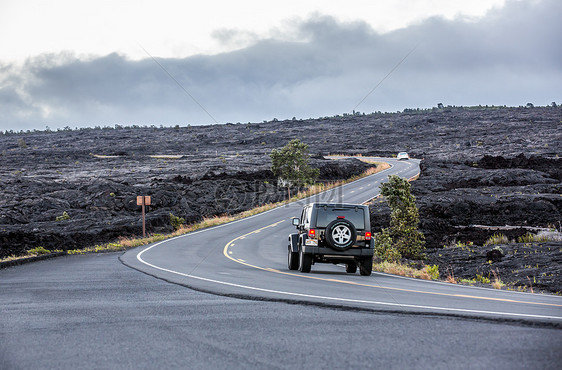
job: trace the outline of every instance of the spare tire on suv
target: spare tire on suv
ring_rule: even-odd
[[[336,219],[329,223],[326,227],[326,241],[328,245],[333,249],[337,251],[344,251],[350,248],[355,242],[357,238],[357,232],[355,227],[352,222],[345,219]]]

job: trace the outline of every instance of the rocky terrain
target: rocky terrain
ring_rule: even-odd
[[[49,249],[70,249],[114,240],[120,236],[140,235],[141,229],[136,195],[152,195],[153,203],[147,214],[148,232],[170,232],[169,212],[193,222],[207,216],[238,212],[257,205],[282,199],[285,195],[270,171],[269,153],[296,137],[308,144],[314,157],[313,165],[321,169],[323,181],[346,178],[364,171],[365,165],[354,159],[339,163],[322,159],[322,155],[338,153],[389,156],[403,150],[423,160],[421,175],[412,188],[420,207],[421,227],[427,238],[428,263],[439,264],[442,277],[450,274],[458,278],[490,274],[493,267],[503,281],[555,292],[562,291],[560,272],[560,242],[552,241],[527,245],[509,244],[501,246],[503,255],[490,263],[485,256],[492,247],[481,247],[492,234],[500,232],[512,239],[528,232],[536,233],[545,228],[560,228],[562,197],[561,189],[562,109],[558,107],[526,108],[448,108],[388,114],[359,114],[303,120],[273,121],[260,123],[164,127],[110,127],[52,132],[4,133],[0,136],[0,257],[20,254],[39,245]],[[376,201],[371,207],[374,231],[387,225],[388,207]],[[471,248],[460,246],[475,243]]]
[[[439,265],[441,277],[454,277],[457,281],[461,279],[474,280],[477,275],[493,280],[496,276],[514,289],[526,287],[551,292],[562,292],[562,234],[548,230],[560,231],[562,203],[562,159],[539,156],[526,157],[522,154],[508,159],[498,156],[485,156],[478,160],[453,161],[428,159],[422,162],[420,178],[412,184],[412,192],[416,197],[420,212],[420,228],[424,233],[428,250],[426,263]],[[380,199],[371,208],[374,232],[389,224],[389,210]],[[530,233],[534,235],[542,235],[552,240],[545,242],[510,243],[506,240],[497,245],[484,245],[493,234],[503,234],[510,242]]]

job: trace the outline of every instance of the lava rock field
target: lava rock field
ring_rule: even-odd
[[[387,156],[406,150],[413,157],[422,159],[420,178],[411,184],[420,210],[420,229],[426,234],[428,263],[439,264],[441,277],[449,275],[459,278],[494,273],[514,287],[531,287],[550,292],[562,292],[561,266],[562,244],[558,241],[530,244],[510,243],[501,246],[503,253],[499,260],[489,261],[486,256],[492,246],[482,246],[493,233],[501,232],[512,240],[523,234],[548,228],[560,230],[562,199],[562,107],[510,108],[448,107],[401,113],[356,114],[312,119],[196,126],[156,127],[120,126],[56,131],[6,132],[0,135],[0,257],[24,254],[27,250],[40,246],[50,249],[72,249],[112,241],[121,236],[137,236],[142,232],[136,195],[151,195],[154,201],[147,214],[147,230],[152,233],[171,232],[170,213],[192,222],[211,216],[236,213],[259,205],[284,199],[286,191],[279,187],[270,169],[269,153],[297,137],[310,146],[313,166],[321,169],[321,181],[332,181],[357,175],[370,166],[355,159],[336,161],[322,159],[327,154],[353,154]],[[387,226],[389,210],[383,202],[375,201],[371,206],[373,232]],[[471,248],[454,247],[474,243]],[[65,211],[70,218],[60,220]]]

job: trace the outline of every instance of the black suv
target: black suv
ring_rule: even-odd
[[[288,253],[288,269],[293,270],[298,270],[302,272],[310,272],[312,264],[321,263],[346,264],[348,273],[355,273],[358,266],[361,275],[369,276],[372,271],[374,244],[370,230],[370,219],[368,206],[356,204],[311,203],[304,206],[301,217],[292,219],[292,224],[297,227],[298,233],[289,234]]]

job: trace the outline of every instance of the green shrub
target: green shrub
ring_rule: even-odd
[[[374,234],[375,255],[385,261],[394,262],[401,260],[401,255],[397,248],[393,245],[392,240],[386,228],[380,233]]]
[[[461,284],[465,284],[472,285],[477,281],[474,279],[466,279],[463,278],[459,279],[459,281]]]
[[[429,266],[429,265],[425,267],[427,267],[427,271],[429,275],[430,275],[432,280],[438,280],[440,275],[439,273],[439,269],[438,265]]]
[[[392,240],[392,244],[399,252],[402,257],[411,258],[418,258],[423,257],[423,253],[425,241],[424,235],[418,230],[419,218],[419,212],[415,202],[415,198],[410,192],[411,185],[407,180],[395,175],[391,175],[388,182],[384,183],[380,186],[381,195],[385,197],[387,203],[391,209],[391,218],[389,228],[385,229]]]
[[[500,233],[494,233],[484,244],[484,246],[490,245],[503,244],[507,244],[510,242],[508,238],[504,235]]]
[[[476,281],[486,284],[489,284],[490,282],[490,278],[486,277],[482,276],[484,275],[477,274],[476,277]]]
[[[179,229],[184,225],[185,225],[185,219],[174,215],[171,213],[169,214],[170,218],[170,222],[173,229],[175,231]]]
[[[538,243],[550,241],[560,241],[560,233],[556,232],[542,232],[538,234],[527,233],[517,238],[517,243]]]
[[[27,251],[27,254],[30,255],[40,255],[47,254],[51,253],[51,251],[41,246],[34,248]]]
[[[62,215],[56,217],[56,221],[60,221],[69,220],[70,218],[69,214],[65,211],[64,211]]]
[[[534,234],[528,232],[528,233],[525,234],[518,237],[517,240],[518,243],[530,243],[534,242]]]

